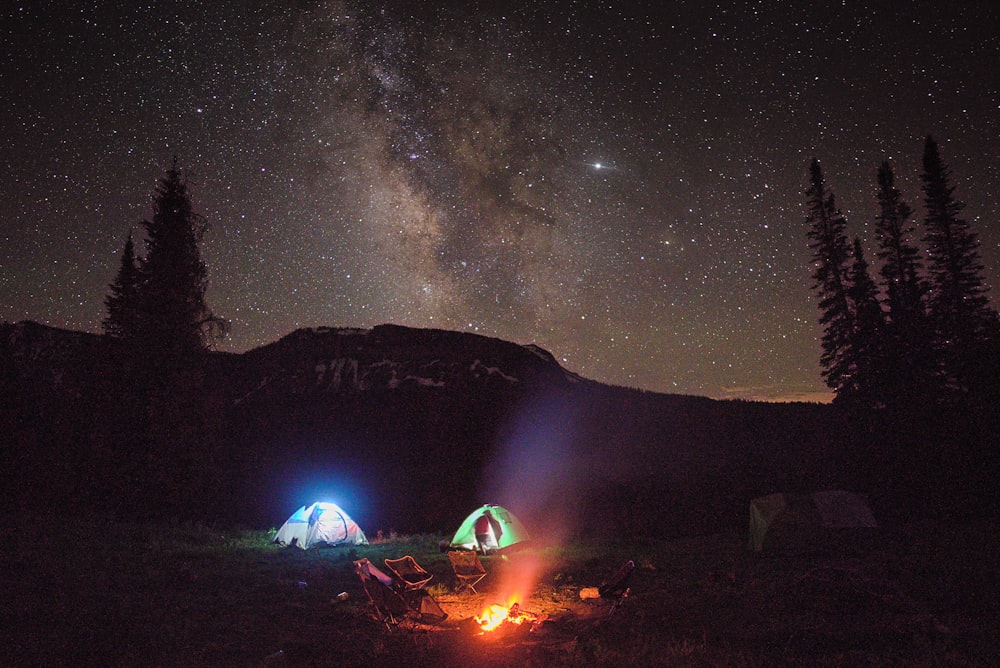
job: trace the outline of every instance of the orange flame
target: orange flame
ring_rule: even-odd
[[[515,602],[509,608],[498,604],[493,604],[488,607],[479,615],[475,619],[480,625],[482,632],[484,633],[493,631],[506,622],[517,625],[520,625],[527,621],[533,622],[537,620],[537,616],[532,613],[528,613],[520,611],[519,604]]]
[[[492,604],[486,608],[483,612],[476,616],[476,621],[480,624],[481,628],[484,632],[492,631],[502,624],[509,617],[509,609],[499,604]]]

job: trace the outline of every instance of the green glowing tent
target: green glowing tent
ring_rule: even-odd
[[[502,549],[519,542],[528,540],[528,533],[519,520],[508,509],[492,504],[486,504],[473,512],[464,520],[451,542],[450,547],[461,549],[474,549],[484,552]],[[477,524],[480,531],[477,536]]]

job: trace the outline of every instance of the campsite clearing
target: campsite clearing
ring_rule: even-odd
[[[924,523],[882,532],[864,551],[773,557],[750,553],[745,535],[716,535],[659,541],[643,540],[528,547],[482,560],[489,574],[472,593],[459,593],[440,535],[407,537],[357,546],[298,550],[271,545],[272,532],[223,533],[204,528],[170,528],[61,520],[59,532],[36,531],[47,524],[37,518],[9,527],[12,543],[3,555],[3,587],[13,594],[2,620],[9,640],[0,650],[2,665],[259,665],[276,656],[288,666],[365,665],[654,665],[983,665],[993,660],[1000,633],[993,622],[1000,614],[1000,532],[983,526]],[[444,623],[389,630],[372,618],[353,560],[366,557],[376,564],[408,554],[435,576],[427,587],[449,617]],[[536,583],[520,607],[543,620],[532,633],[491,641],[468,634],[468,621],[500,596],[504,573],[519,573],[540,564]],[[601,585],[626,559],[636,562],[629,596],[610,618],[608,600],[581,600],[580,590]]]

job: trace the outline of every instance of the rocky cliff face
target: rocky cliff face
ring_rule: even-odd
[[[506,390],[516,387],[527,389],[542,384],[566,385],[588,382],[562,368],[550,353],[534,345],[523,346],[497,339],[472,334],[430,329],[418,329],[382,324],[372,329],[324,328],[298,330],[272,344],[249,351],[232,364],[237,385],[245,392],[234,399],[239,401],[277,395],[330,394],[352,394],[376,391],[421,388],[474,391]]]

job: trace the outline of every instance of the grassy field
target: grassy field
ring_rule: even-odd
[[[996,529],[929,524],[882,532],[867,544],[809,555],[764,557],[747,552],[744,536],[728,535],[617,544],[610,541],[576,542],[561,546],[532,545],[508,555],[484,558],[488,574],[474,593],[459,593],[438,535],[389,537],[365,547],[298,550],[270,545],[271,531],[224,532],[201,527],[161,528],[60,519],[13,522],[3,554],[4,613],[0,622],[8,639],[0,646],[1,665],[204,666],[549,665],[804,666],[994,665],[1000,642],[1000,554]],[[376,564],[408,553],[434,575],[429,590],[449,616],[441,625],[404,625],[391,631],[374,619],[352,561],[365,556]],[[504,602],[506,577],[528,572],[533,565],[541,565],[523,608],[539,616],[530,633],[475,636],[470,619],[489,604]],[[581,599],[580,589],[598,586],[628,558],[636,562],[631,594],[611,617],[607,600]]]

